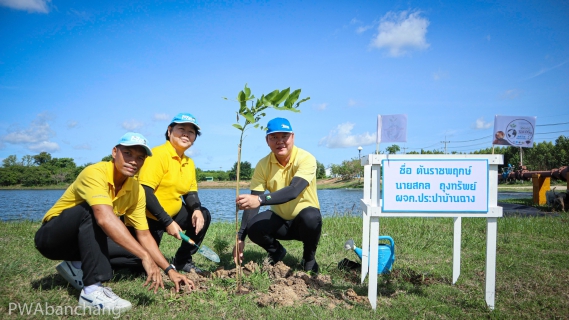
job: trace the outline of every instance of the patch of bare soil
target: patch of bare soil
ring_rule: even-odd
[[[262,272],[267,273],[271,282],[267,293],[257,291],[250,287],[244,283],[238,292],[233,292],[236,294],[252,294],[256,296],[256,303],[262,307],[274,307],[291,306],[299,304],[312,304],[325,307],[331,309],[338,307],[351,309],[356,304],[367,304],[367,297],[363,296],[358,296],[354,290],[350,289],[344,292],[334,289],[331,284],[331,278],[327,275],[310,275],[304,272],[300,271],[293,272],[293,270],[282,262],[279,262],[272,267],[267,261],[260,266],[252,261],[242,266],[242,272],[247,275],[256,272]],[[194,291],[207,291],[211,286],[207,284],[214,278],[236,278],[236,269],[226,270],[221,268],[213,272],[195,273],[195,270],[185,275],[195,283],[195,290],[189,291],[187,287],[182,294],[190,294]],[[164,275],[164,282],[171,281]]]

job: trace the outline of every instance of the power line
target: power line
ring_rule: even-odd
[[[564,122],[566,123],[562,123],[548,124],[536,125],[536,127],[539,126],[552,126],[556,125],[569,124],[569,122]]]
[[[432,145],[426,147],[416,148],[411,148],[409,147],[404,149],[415,150],[427,150],[434,147],[439,145],[439,143],[445,144],[445,148],[447,143],[461,143],[477,141],[490,138],[493,137],[491,135],[478,138],[469,140],[453,141],[441,141]],[[448,147],[447,148],[449,149],[466,148],[466,147],[482,145],[487,144],[485,143],[482,143],[478,144],[462,146]],[[535,133],[535,135],[551,134],[556,133],[558,133],[569,132],[569,130],[562,130],[560,131],[549,132]],[[539,125],[540,126],[551,126],[556,125],[569,124],[569,122],[564,122],[566,123],[559,123]],[[555,139],[559,137],[554,137],[556,138],[542,138],[545,139]],[[488,142],[489,145],[492,142]]]
[[[545,134],[556,133],[565,132],[569,132],[569,130],[562,130],[564,131],[549,132],[540,133],[536,133],[536,135]]]
[[[413,148],[410,150],[417,150],[430,148],[439,144],[440,143],[436,143],[432,145],[427,147],[417,148]]]
[[[451,141],[449,142],[456,143],[469,142],[476,141],[489,138],[493,136],[490,135],[488,136],[487,136],[480,138],[471,140],[457,141]]]
[[[541,137],[541,139],[549,139],[554,140],[560,137],[558,136],[554,136],[556,137]]]
[[[454,148],[452,149],[461,148],[469,147],[473,146],[486,145],[490,144],[489,142],[486,142],[477,144],[462,146],[452,147],[448,147],[449,149]]]

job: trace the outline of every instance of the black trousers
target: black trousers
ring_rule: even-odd
[[[312,207],[307,207],[301,211],[293,220],[286,220],[269,210],[259,213],[248,221],[246,231],[251,241],[262,247],[271,255],[279,251],[282,246],[278,240],[297,240],[302,241],[304,246],[303,255],[303,259],[306,261],[314,260],[317,247],[320,238],[322,226],[322,217],[319,209]]]
[[[191,216],[188,212],[184,204],[178,214],[173,217],[173,220],[184,230],[186,235],[200,246],[206,234],[211,222],[211,215],[208,209],[204,207],[200,208],[204,218],[204,225],[201,231],[196,234],[192,223]],[[123,248],[110,239],[108,239],[108,244],[110,260],[111,264],[114,269],[127,268],[142,271],[142,265],[141,260]],[[181,240],[181,244],[177,251],[175,256],[176,264],[183,264],[192,261],[192,255],[198,251],[198,247]],[[149,231],[155,240],[159,247],[165,230],[162,224],[155,220],[151,219],[147,219],[149,227]],[[134,228],[129,228],[132,234],[136,237]]]
[[[35,246],[40,253],[47,258],[53,260],[82,261],[83,281],[85,286],[110,280],[112,276],[112,271],[108,256],[107,237],[103,230],[99,226],[96,221],[91,207],[85,201],[84,203],[62,211],[60,215],[43,224],[36,233],[35,238]]]

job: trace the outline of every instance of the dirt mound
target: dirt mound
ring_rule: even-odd
[[[310,275],[304,272],[300,271],[293,272],[293,270],[282,262],[278,262],[276,265],[272,266],[266,260],[261,267],[252,261],[242,266],[242,273],[246,275],[256,272],[262,272],[268,275],[271,283],[266,293],[256,291],[244,283],[237,294],[254,294],[258,305],[262,307],[269,307],[292,306],[296,304],[303,303],[313,304],[321,306],[325,306],[331,309],[337,307],[352,308],[354,303],[361,304],[367,303],[367,297],[358,296],[354,290],[348,289],[345,293],[333,288],[330,276],[326,275]],[[236,269],[226,270],[221,268],[213,272],[209,272],[197,273],[193,270],[185,275],[194,282],[196,288],[192,291],[185,289],[184,294],[190,294],[194,291],[206,291],[212,286],[207,284],[214,278],[236,278]],[[166,277],[164,277],[165,282],[171,281]]]

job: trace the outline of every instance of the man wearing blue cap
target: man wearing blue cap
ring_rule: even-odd
[[[193,160],[184,154],[195,142],[197,138],[201,133],[197,120],[191,113],[178,113],[168,126],[165,134],[166,142],[152,149],[153,156],[147,160],[138,177],[139,182],[144,189],[146,196],[146,216],[150,232],[159,247],[164,231],[175,238],[181,240],[180,232],[185,230],[185,234],[195,242],[198,247],[182,241],[174,257],[172,262],[177,270],[188,272],[194,271],[201,272],[202,270],[194,264],[192,256],[197,252],[205,236],[211,221],[211,215],[207,208],[202,206],[198,194],[196,170]],[[115,244],[109,243],[112,267],[140,268],[140,259]]]
[[[246,235],[253,242],[265,249],[269,255],[269,262],[274,265],[285,258],[286,250],[278,240],[298,240],[303,242],[303,270],[315,273],[319,273],[319,267],[315,259],[315,255],[322,228],[322,219],[317,195],[316,178],[317,164],[316,160],[311,154],[304,150],[294,146],[294,134],[290,122],[283,118],[275,118],[268,122],[266,136],[266,141],[272,152],[259,161],[256,166],[250,185],[251,195],[238,195],[236,202],[240,209],[244,210],[239,235],[238,253],[234,248],[234,259],[242,259]],[[270,209],[259,213],[259,208],[263,205],[270,205]]]
[[[152,155],[145,138],[139,133],[126,133],[112,150],[112,161],[97,163],[86,167],[55,204],[45,215],[42,221],[42,225],[35,235],[35,246],[42,255],[51,260],[65,260],[55,268],[73,287],[81,291],[79,298],[79,307],[100,309],[115,314],[129,309],[133,306],[129,301],[119,298],[109,287],[103,287],[101,283],[111,279],[112,273],[107,244],[107,236],[141,259],[148,277],[144,284],[156,293],[159,287],[164,288],[159,266],[164,269],[179,291],[180,283],[193,288],[193,282],[173,270],[160,252],[148,230],[145,214],[145,193],[133,177],[143,165],[147,157]],[[129,232],[126,226],[133,227],[136,231],[136,240]],[[119,218],[124,218],[124,224]]]

